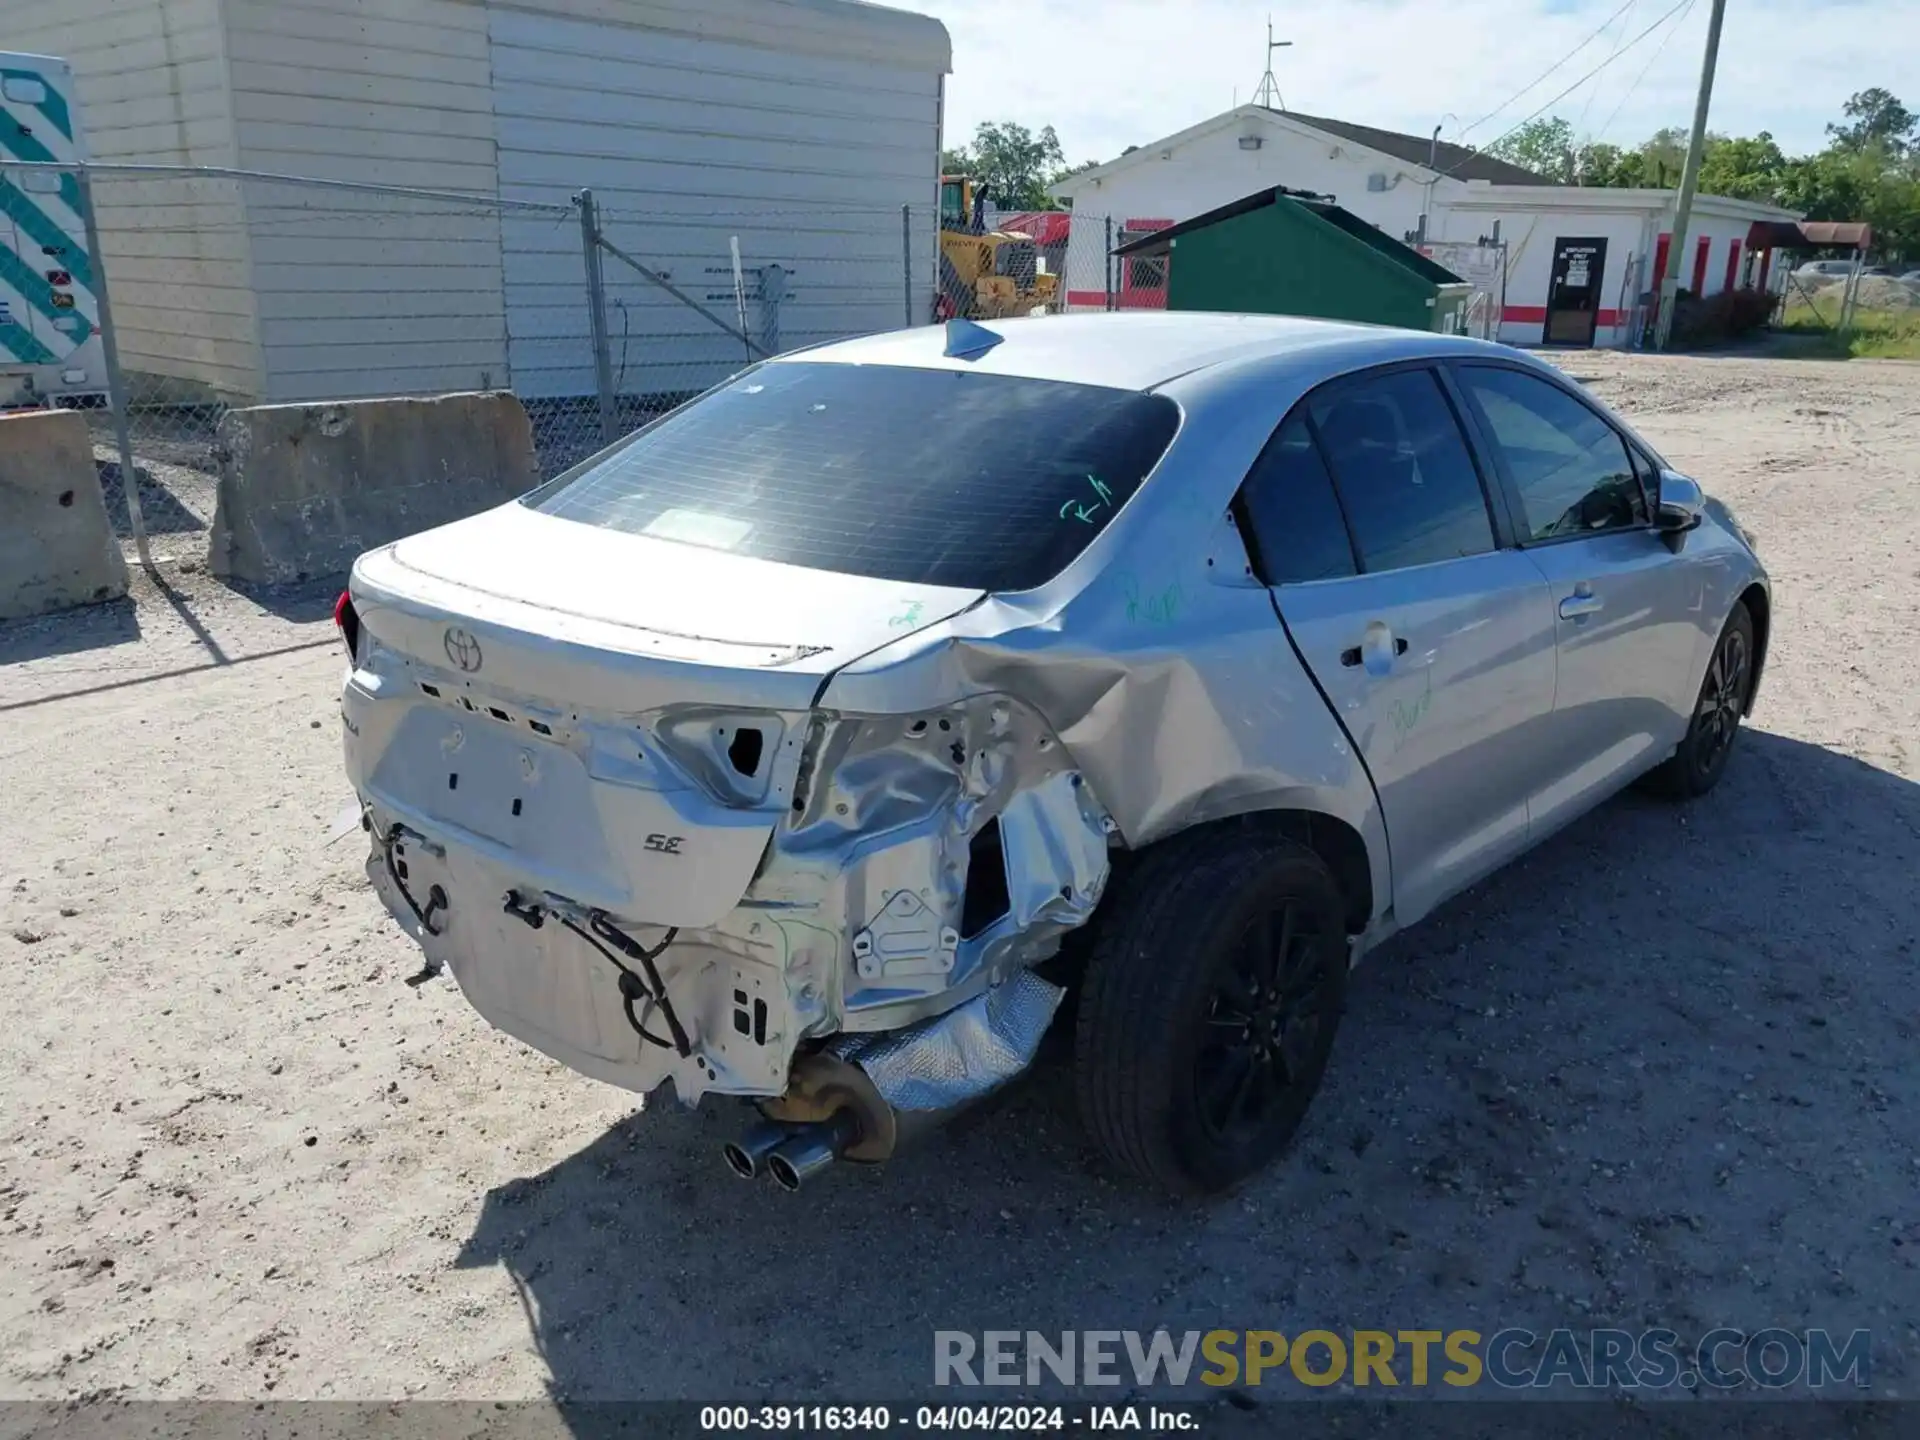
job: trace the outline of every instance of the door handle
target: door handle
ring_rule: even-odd
[[[1600,611],[1604,605],[1603,600],[1589,591],[1576,591],[1576,593],[1561,600],[1557,610],[1562,619],[1575,619]]]
[[[1359,645],[1343,650],[1339,657],[1341,665],[1348,668],[1357,668],[1363,664],[1363,650]],[[1393,654],[1397,657],[1405,654],[1410,646],[1404,637],[1395,637],[1392,642]]]

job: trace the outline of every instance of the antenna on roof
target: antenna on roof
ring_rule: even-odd
[[[1290,48],[1292,41],[1276,41],[1273,37],[1273,28],[1269,17],[1267,24],[1266,68],[1252,102],[1265,108],[1284,112],[1285,107],[1272,66],[1272,52],[1279,48]]]
[[[965,318],[955,317],[946,322],[946,339],[943,354],[951,358],[973,359],[1001,343],[1005,337]]]

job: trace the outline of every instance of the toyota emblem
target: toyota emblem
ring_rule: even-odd
[[[479,642],[471,633],[460,627],[452,627],[447,630],[444,637],[444,649],[450,661],[461,671],[470,673],[480,670],[482,662],[482,651]]]

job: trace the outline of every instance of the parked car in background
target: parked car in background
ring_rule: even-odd
[[[1851,260],[1818,260],[1808,262],[1796,268],[1793,274],[1804,283],[1823,283],[1846,279],[1854,273],[1855,262]],[[1883,267],[1862,267],[1861,274],[1866,275],[1887,273]]]
[[[1445,335],[1274,317],[1142,313],[950,324],[830,344],[759,363],[512,504],[363,555],[337,612],[352,662],[344,687],[345,761],[372,841],[367,870],[389,910],[491,1023],[584,1073],[637,1091],[742,1097],[761,1114],[725,1151],[736,1172],[795,1187],[836,1160],[885,1160],[906,1137],[1023,1070],[1072,985],[1077,1099],[1094,1142],[1117,1165],[1178,1192],[1218,1191],[1245,1179],[1285,1147],[1322,1080],[1353,963],[1383,940],[1641,778],[1684,800],[1717,785],[1757,692],[1772,623],[1768,575],[1736,519],[1602,404],[1550,365],[1507,347]]]

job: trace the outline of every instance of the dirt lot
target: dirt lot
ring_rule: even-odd
[[[324,843],[341,804],[335,654],[323,595],[237,598],[174,560],[128,604],[0,630],[0,1248],[0,1393],[18,1397],[901,1397],[927,1388],[934,1328],[1389,1327],[1814,1325],[1873,1330],[1875,1391],[1912,1394],[1920,1339],[1920,1070],[1915,1062],[1920,856],[1920,367],[1581,355],[1568,365],[1737,508],[1776,575],[1776,642],[1757,718],[1719,791],[1687,811],[1625,797],[1404,937],[1359,972],[1330,1078],[1291,1159],[1242,1195],[1205,1209],[1168,1206],[1091,1168],[1055,1060],[985,1113],[888,1170],[833,1175],[800,1200],[731,1179],[718,1158],[730,1113],[651,1113],[489,1031],[445,979],[410,988],[416,954],[380,913],[361,875],[358,837]],[[192,557],[202,544],[186,523],[160,552]]]

